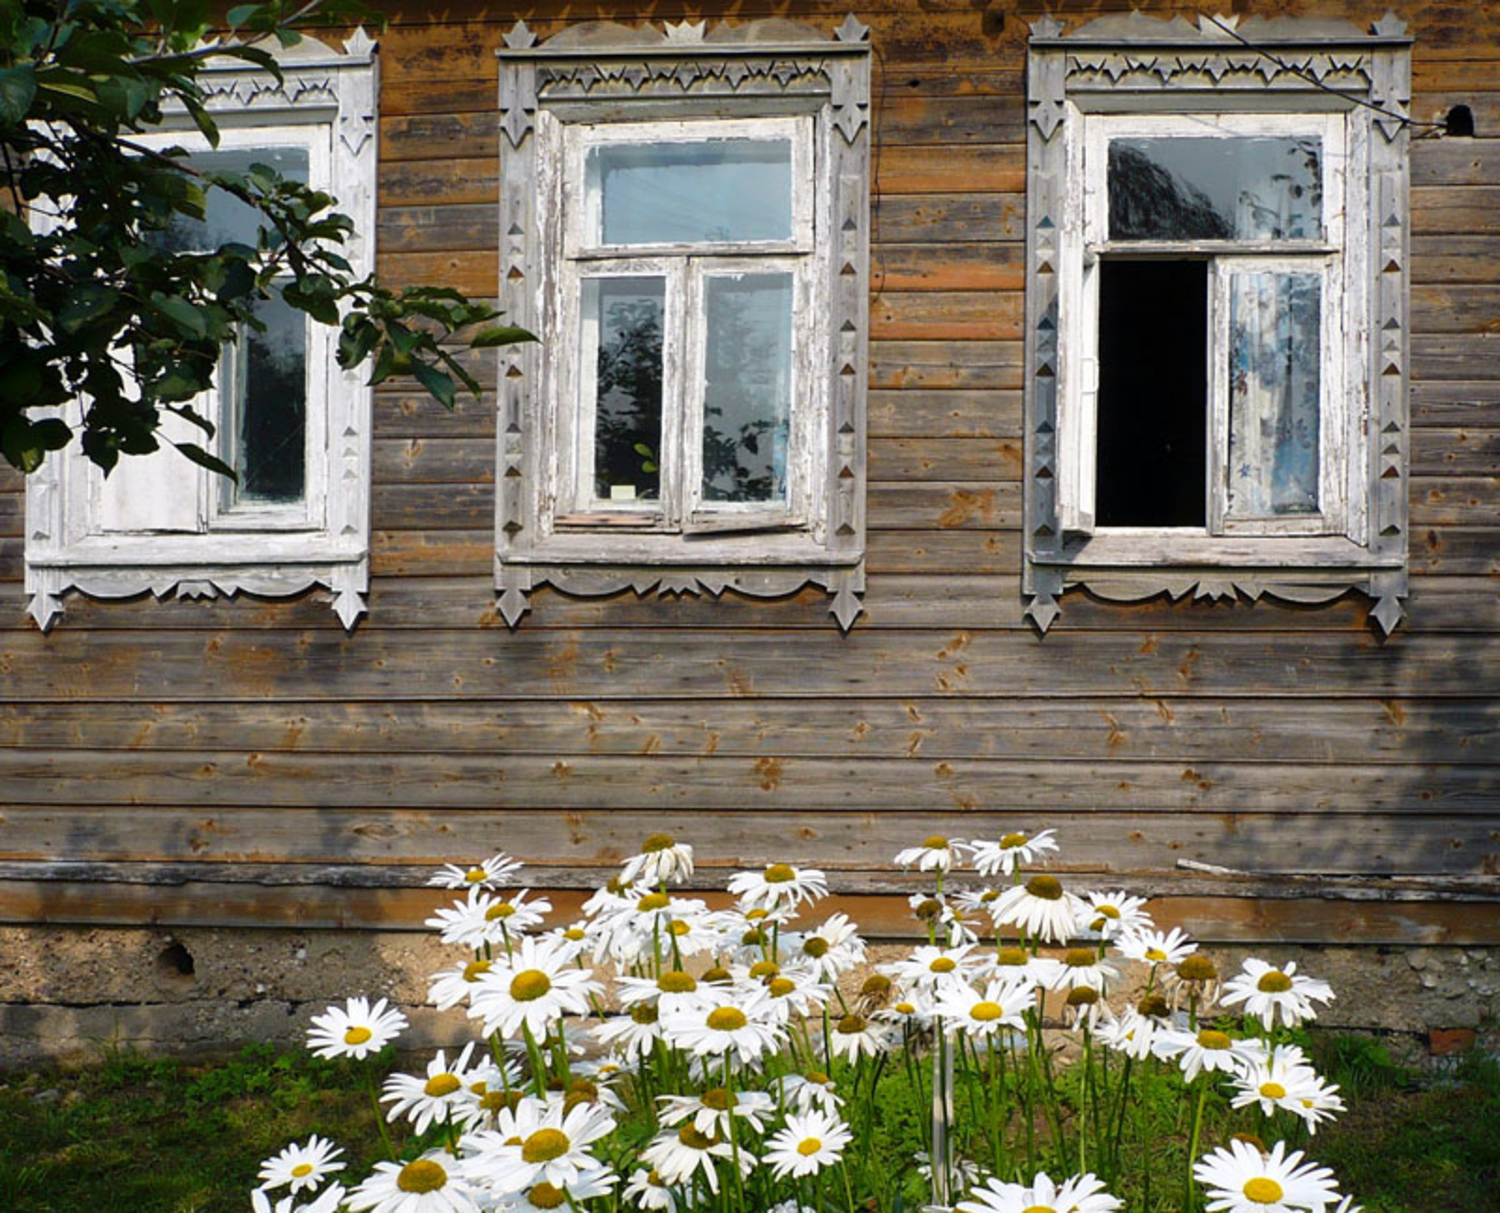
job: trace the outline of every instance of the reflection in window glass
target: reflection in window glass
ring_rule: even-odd
[[[1109,144],[1108,174],[1109,234],[1110,240],[1266,239],[1316,239],[1321,237],[1321,140],[1316,137],[1164,137],[1113,139]]]
[[[714,139],[691,142],[624,144],[591,148],[587,154],[587,190],[598,202],[596,212],[603,230],[590,234],[591,241],[608,245],[787,240],[792,236],[791,195],[791,143],[787,140]]]
[[[1230,408],[1228,513],[1232,517],[1248,518],[1319,513],[1320,335],[1321,276],[1310,273],[1255,272],[1230,274]]]
[[[583,283],[584,357],[595,359],[595,398],[594,497],[607,501],[655,500],[659,497],[665,283],[661,278],[592,278]]]
[[[787,500],[787,451],[790,419],[792,275],[786,272],[714,276],[705,279],[706,338],[703,437],[703,499],[712,502],[768,502]]]
[[[221,430],[228,448],[227,460],[239,476],[239,483],[224,486],[232,505],[294,504],[305,499],[306,451],[306,321],[303,314],[286,304],[278,294],[255,305],[256,316],[267,326],[264,334],[244,327],[237,342],[227,347],[220,364],[222,413]]]
[[[157,246],[179,251],[211,250],[231,241],[255,246],[261,220],[258,212],[224,190],[215,188],[207,192],[205,220],[200,221],[179,213],[174,216],[168,229],[156,237]],[[247,174],[253,164],[263,164],[273,169],[286,179],[306,184],[308,180],[308,153],[305,147],[260,147],[199,153],[189,156],[186,161],[199,172]]]

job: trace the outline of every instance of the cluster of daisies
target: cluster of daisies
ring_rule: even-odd
[[[1336,1092],[1277,1030],[1303,1023],[1333,994],[1325,983],[1253,960],[1227,982],[1180,930],[1159,931],[1138,898],[1119,893],[1073,895],[1050,873],[1025,873],[1058,849],[1052,830],[988,841],[934,838],[898,854],[897,863],[931,875],[932,888],[910,899],[928,941],[858,982],[849,975],[866,965],[866,944],[848,916],[815,912],[829,888],[824,872],[781,862],[731,877],[732,907],[718,909],[680,890],[694,873],[692,847],[656,833],[568,926],[549,926],[550,901],[517,884],[521,865],[503,854],[470,867],[447,865],[430,882],[460,895],[427,921],[462,956],[433,977],[429,997],[439,1010],[463,1008],[478,1037],[456,1053],[438,1051],[420,1073],[393,1073],[370,1092],[384,1123],[406,1121],[410,1145],[346,1188],[340,1150],[317,1135],[265,1162],[252,1202],[257,1213],[538,1213],[607,1198],[607,1208],[673,1213],[716,1206],[798,1213],[855,1205],[850,1172],[867,1148],[877,1088],[888,1058],[900,1054],[909,1075],[920,1056],[958,1067],[983,1085],[988,1134],[1013,1121],[1005,1101],[1033,1108],[1022,1088],[1045,1068],[1049,1090],[1057,1023],[1082,1040],[1086,1067],[1097,1052],[1179,1069],[1186,1084],[1232,1083],[1234,1107],[1254,1107],[1258,1126],[1282,1112],[1312,1130],[1343,1107]],[[1097,1152],[1106,1180],[1087,1170],[1056,1184],[1038,1169],[1027,1132],[1029,1183],[1010,1182],[953,1156],[947,1124],[932,1127],[924,1174],[965,1213],[1107,1213],[1122,1206],[1106,1190],[1109,1154]],[[1340,1199],[1328,1172],[1277,1145],[1270,1152],[1238,1140],[1189,1164],[1214,1208],[1246,1213],[1326,1213]],[[316,1055],[365,1062],[398,1038],[408,1021],[384,1002],[355,998],[314,1018],[308,1041]],[[1126,962],[1144,965],[1144,992],[1118,1012],[1109,1007]],[[976,889],[945,889],[953,871],[967,865],[996,884]],[[1126,1107],[1110,1094],[1107,1062],[1094,1111]],[[1259,1028],[1234,1036],[1218,1027],[1228,1012]],[[952,1100],[935,1099],[933,1117],[952,1118]]]

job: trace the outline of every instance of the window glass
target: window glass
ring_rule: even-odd
[[[1316,137],[1154,137],[1111,139],[1108,156],[1109,239],[1113,240],[1312,239],[1321,238],[1321,140]]]
[[[662,425],[663,331],[665,304],[665,279],[655,277],[586,279],[583,286],[584,357],[594,359],[594,495],[606,501],[657,500],[660,490],[659,469]]]
[[[230,505],[296,504],[305,498],[307,393],[306,376],[307,323],[304,314],[287,305],[278,293],[256,304],[255,315],[266,327],[264,334],[245,326],[221,362],[221,429],[229,448],[227,460],[239,476],[239,484],[225,483]]]
[[[205,219],[200,221],[179,213],[175,215],[168,230],[157,238],[164,247],[179,250],[208,250],[230,242],[255,245],[261,220],[255,210],[224,190],[215,188],[207,191]],[[247,174],[253,164],[262,164],[274,169],[284,177],[305,184],[309,181],[308,152],[305,147],[258,147],[197,153],[188,157],[188,162],[200,172]]]
[[[709,502],[758,502],[787,500],[787,453],[791,408],[791,329],[793,282],[791,273],[716,274],[705,279],[706,340],[703,409],[703,499]]]
[[[590,236],[592,242],[615,245],[788,240],[792,237],[791,182],[792,145],[789,140],[708,139],[699,141],[620,144],[588,149],[586,179],[597,229]]]
[[[1246,518],[1319,513],[1321,275],[1265,271],[1229,274],[1229,392],[1230,406],[1228,514]]]

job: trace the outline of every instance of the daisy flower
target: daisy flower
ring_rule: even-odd
[[[652,1213],[677,1213],[678,1207],[676,1195],[672,1187],[662,1180],[658,1172],[648,1167],[641,1167],[634,1172],[622,1192],[626,1205]]]
[[[290,1194],[277,1200],[273,1205],[263,1189],[251,1190],[252,1213],[335,1213],[342,1205],[347,1192],[340,1184],[334,1183],[307,1204],[295,1204],[296,1197]]]
[[[664,1095],[657,1098],[664,1106],[657,1117],[663,1126],[675,1126],[691,1118],[692,1126],[703,1134],[719,1136],[727,1140],[730,1135],[730,1120],[732,1116],[744,1121],[758,1133],[775,1108],[775,1102],[767,1093],[752,1091],[731,1091],[721,1087],[707,1089],[700,1095]]]
[[[786,1023],[794,1016],[805,1017],[822,1009],[827,1003],[832,991],[831,985],[817,981],[812,971],[795,968],[788,968],[765,980],[764,985],[770,1011],[779,1022]]]
[[[934,1010],[950,1033],[961,1032],[970,1037],[989,1037],[1007,1028],[1024,1029],[1023,1012],[1032,1005],[1032,996],[1028,989],[1011,985],[999,980],[991,980],[982,992],[967,985],[950,985],[939,990]]]
[[[264,1190],[270,1190],[289,1184],[289,1194],[294,1195],[303,1190],[315,1190],[328,1176],[345,1168],[344,1161],[334,1161],[343,1151],[331,1141],[313,1134],[305,1144],[291,1144],[274,1157],[263,1161],[258,1177]]]
[[[1013,874],[1019,864],[1032,864],[1041,854],[1058,851],[1059,847],[1054,838],[1055,830],[1047,829],[1030,836],[1020,832],[1008,833],[997,841],[974,840],[970,845],[973,852],[975,868],[981,875],[990,876],[998,873]]]
[[[1110,1213],[1121,1208],[1121,1201],[1103,1190],[1105,1184],[1091,1173],[1072,1177],[1058,1185],[1043,1171],[1035,1176],[1031,1185],[1010,1183],[994,1178],[971,1192],[971,1199],[958,1203],[957,1208],[961,1213]]]
[[[804,903],[821,899],[829,893],[824,871],[812,868],[800,868],[784,863],[773,863],[760,872],[739,872],[730,878],[727,888],[746,908],[793,909]]]
[[[650,835],[643,841],[641,853],[626,860],[621,873],[622,880],[656,886],[669,882],[681,883],[693,875],[694,868],[692,845],[677,843],[671,834],[659,832]]]
[[[579,1207],[579,1202],[607,1195],[618,1181],[617,1176],[605,1165],[597,1164],[592,1169],[581,1171],[578,1179],[563,1187],[544,1181],[520,1192],[505,1194],[496,1208],[504,1209],[506,1213],[553,1213],[558,1210],[568,1211]]]
[[[1248,1142],[1237,1139],[1205,1156],[1194,1165],[1194,1175],[1207,1192],[1210,1213],[1295,1213],[1301,1211],[1320,1213],[1339,1199],[1331,1171],[1310,1162],[1303,1163],[1301,1150],[1284,1156],[1284,1143],[1278,1141],[1267,1155]]]
[[[1086,987],[1096,990],[1102,990],[1118,979],[1118,972],[1111,964],[1099,958],[1096,950],[1091,947],[1070,948],[1062,958],[1052,963],[1043,982],[1049,989],[1060,990]]]
[[[783,1100],[789,1102],[797,1111],[804,1112],[816,1109],[831,1113],[843,1105],[843,1100],[836,1092],[834,1081],[825,1072],[810,1070],[804,1073],[789,1074],[779,1079]]]
[[[374,1172],[346,1197],[350,1213],[447,1213],[480,1213],[476,1190],[464,1177],[457,1162],[443,1149],[434,1149],[405,1164],[381,1161],[376,1163]]]
[[[1179,928],[1173,927],[1168,933],[1152,928],[1127,931],[1116,940],[1116,946],[1120,953],[1128,959],[1153,965],[1162,964],[1176,965],[1197,951],[1198,946]]]
[[[903,867],[915,867],[920,871],[931,871],[946,874],[962,857],[964,852],[971,848],[963,839],[950,839],[943,836],[931,836],[918,846],[901,850],[894,856],[894,862]]]
[[[480,977],[477,988],[471,995],[468,1016],[483,1020],[482,1033],[487,1036],[498,1030],[504,1038],[514,1037],[525,1024],[539,1039],[565,1014],[587,1014],[589,996],[603,988],[588,972],[571,966],[576,953],[570,947],[528,936],[521,939],[509,958],[495,961],[490,971]]]
[[[1056,962],[1051,959],[1032,955],[1028,950],[1017,947],[997,948],[991,970],[1000,978],[1010,984],[1032,988],[1045,984],[1045,979],[1051,975]]]
[[[616,977],[616,996],[622,1008],[627,1010],[643,1003],[655,1005],[660,1015],[696,1009],[705,998],[697,978],[682,970],[666,970],[657,979],[625,976]]]
[[[385,1082],[381,1102],[395,1102],[387,1114],[387,1120],[393,1122],[403,1115],[410,1115],[414,1132],[420,1134],[432,1123],[445,1121],[456,1111],[464,1114],[459,1118],[466,1121],[474,1110],[467,1097],[468,1065],[475,1043],[470,1041],[450,1068],[443,1050],[439,1050],[428,1064],[425,1077],[401,1073],[391,1075]]]
[[[655,1041],[663,1037],[658,1009],[653,1001],[636,1004],[627,1015],[617,1015],[594,1025],[590,1031],[600,1043],[611,1049],[619,1049],[628,1061],[642,1060],[652,1052]]]
[[[467,867],[447,863],[426,883],[430,886],[437,886],[452,889],[478,887],[494,889],[500,887],[510,875],[521,869],[524,865],[503,853]]]
[[[917,919],[930,927],[935,938],[944,938],[951,947],[965,942],[974,943],[978,941],[982,924],[975,912],[962,910],[949,903],[946,897],[940,894],[914,894],[907,899]]]
[[[439,1011],[447,1010],[467,1000],[482,975],[490,971],[493,962],[483,959],[474,959],[432,975],[429,997]]]
[[[873,1056],[890,1050],[895,1045],[895,1037],[890,1029],[856,1014],[849,1014],[832,1023],[828,1039],[833,1055],[845,1057],[853,1062],[866,1055]]]
[[[674,1132],[669,1131],[658,1135],[640,1154],[640,1161],[651,1167],[661,1180],[670,1185],[685,1185],[701,1169],[711,1193],[718,1194],[718,1164],[720,1160],[732,1160],[736,1154],[733,1144],[699,1132],[690,1124],[685,1123]],[[759,1160],[741,1145],[737,1152],[742,1175],[748,1175]]]
[[[934,990],[915,987],[898,991],[895,1000],[887,1006],[874,1012],[874,1019],[899,1028],[904,1032],[915,1029],[925,1031],[932,1026],[936,1012],[936,1000],[946,987]]]
[[[997,928],[1006,925],[1017,926],[1028,936],[1047,942],[1063,943],[1075,933],[1083,904],[1075,895],[1065,892],[1057,878],[1047,874],[1038,874],[1006,891],[994,904],[991,913]]]
[[[1082,1024],[1092,1030],[1096,1027],[1102,1013],[1107,1012],[1107,1006],[1104,1002],[1100,991],[1085,985],[1078,985],[1070,989],[1064,1001],[1064,1014],[1067,1025],[1071,1028],[1076,1028]]]
[[[1243,972],[1225,982],[1221,1000],[1225,1006],[1245,1003],[1245,1013],[1260,1018],[1265,1028],[1270,1029],[1278,1015],[1285,1026],[1292,1027],[1316,1017],[1312,1002],[1330,1002],[1335,996],[1328,983],[1296,973],[1295,961],[1278,970],[1257,958],[1247,958],[1243,965]]]
[[[466,900],[456,902],[449,908],[439,909],[432,918],[425,920],[425,925],[439,931],[442,943],[464,946],[476,950],[486,943],[498,944],[539,926],[553,907],[547,899],[541,897],[527,905],[528,888],[508,897],[491,893],[476,886],[470,889]]]
[[[880,972],[896,979],[904,985],[930,990],[946,985],[967,984],[971,973],[977,969],[981,958],[971,955],[975,944],[962,944],[952,948],[945,948],[933,945],[918,945],[906,959],[879,966]]]
[[[1335,1115],[1346,1110],[1343,1100],[1337,1093],[1339,1088],[1334,1084],[1327,1084],[1323,1078],[1314,1072],[1310,1076],[1304,1089],[1299,1093],[1294,1105],[1289,1108],[1306,1123],[1310,1135],[1315,1135],[1318,1123],[1334,1119]]]
[[[1237,1108],[1258,1104],[1262,1112],[1269,1116],[1279,1108],[1294,1112],[1304,1092],[1310,1093],[1316,1089],[1317,1076],[1299,1048],[1292,1046],[1279,1046],[1268,1052],[1262,1048],[1257,1054],[1247,1058],[1245,1068],[1234,1080],[1236,1091],[1230,1106]]]
[[[1213,1004],[1219,989],[1219,976],[1217,968],[1212,960],[1202,953],[1192,953],[1166,972],[1166,983],[1170,990],[1174,1006],[1178,1005],[1185,995],[1191,1000],[1196,1000],[1200,1010]]]
[[[767,1139],[764,1160],[771,1165],[773,1177],[779,1179],[789,1175],[795,1178],[813,1175],[841,1161],[843,1151],[852,1139],[852,1135],[838,1116],[819,1110],[804,1113],[791,1112],[787,1114],[784,1127]]]
[[[700,1057],[717,1056],[733,1051],[742,1064],[748,1064],[777,1046],[782,1028],[767,1016],[767,1009],[762,998],[753,996],[747,998],[743,989],[719,989],[696,1009],[663,1017],[662,1025],[663,1038],[670,1044]]]
[[[1123,891],[1110,892],[1092,892],[1083,895],[1084,905],[1081,918],[1088,932],[1107,940],[1123,934],[1154,928],[1154,923],[1145,909],[1146,899],[1128,894]]]
[[[386,999],[381,998],[372,1007],[367,999],[361,996],[348,999],[344,1008],[330,1006],[324,1014],[313,1017],[308,1034],[308,1044],[315,1056],[326,1058],[345,1056],[359,1060],[382,1049],[408,1026],[406,1016],[394,1009],[387,1009]]]
[[[843,913],[836,913],[828,918],[822,925],[796,938],[795,942],[799,962],[812,968],[816,974],[828,980],[834,980],[843,973],[855,967],[864,960],[866,949],[865,941],[859,936],[857,925]],[[783,934],[783,944],[788,943],[787,937]]]
[[[520,1101],[513,1112],[501,1112],[495,1131],[472,1135],[467,1140],[475,1147],[468,1173],[472,1176],[484,1175],[488,1187],[499,1193],[520,1193],[544,1181],[566,1191],[598,1167],[599,1162],[586,1148],[613,1131],[616,1121],[608,1109],[582,1102],[567,1110],[562,1103],[546,1103],[530,1098]]]
[[[1204,1028],[1196,1032],[1167,1029],[1161,1031],[1153,1045],[1155,1055],[1164,1059],[1176,1058],[1183,1072],[1185,1082],[1190,1083],[1202,1072],[1218,1071],[1233,1075],[1243,1071],[1256,1046],[1254,1042],[1236,1041],[1224,1033],[1212,1028]]]
[[[1096,1039],[1106,1047],[1141,1061],[1151,1054],[1157,1036],[1162,1029],[1156,1022],[1132,1007],[1128,1007],[1119,1017],[1109,1017],[1096,1028]]]

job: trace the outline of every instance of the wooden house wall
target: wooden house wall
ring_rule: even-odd
[[[892,931],[904,920],[888,856],[920,837],[1057,826],[1078,879],[1158,892],[1164,915],[1211,937],[1353,942],[1500,942],[1500,701],[1500,28],[1474,8],[1423,0],[1396,6],[1415,34],[1413,115],[1425,121],[1467,103],[1479,137],[1413,143],[1410,620],[1382,642],[1356,597],[1325,607],[1182,602],[1111,606],[1072,593],[1045,639],[1021,620],[1020,541],[1025,39],[1034,6],[862,1],[854,10],[873,30],[876,82],[868,615],[841,637],[818,590],[782,600],[569,599],[544,589],[514,634],[492,609],[493,395],[446,412],[407,386],[382,387],[376,399],[371,614],[347,636],[319,592],[294,601],[93,602],[74,595],[53,634],[41,636],[22,610],[22,479],[0,473],[0,915],[7,921],[411,925],[430,910],[423,868],[504,848],[533,863],[533,884],[581,889],[655,828],[692,840],[710,885],[731,867],[785,858],[828,868],[850,906]],[[443,282],[486,297],[497,293],[496,49],[517,9],[408,5],[382,38],[379,265],[388,282]],[[715,20],[723,7],[606,1],[522,9],[543,36],[565,19]],[[789,14],[832,29],[846,6],[730,4],[730,19]],[[1365,23],[1387,7],[1360,1],[1318,8]],[[1253,873],[1248,877],[1184,871],[1182,859]],[[1059,4],[1070,25],[1110,5]],[[493,384],[493,356],[475,362]]]

